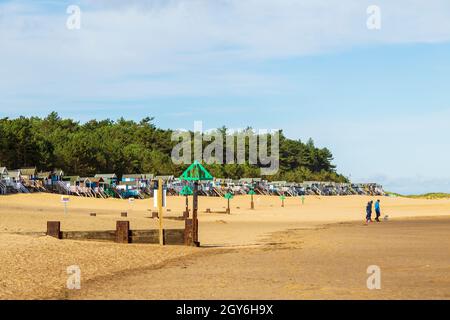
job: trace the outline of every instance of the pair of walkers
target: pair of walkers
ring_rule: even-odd
[[[366,209],[366,223],[372,222],[372,215],[373,201],[369,201],[367,204]],[[378,199],[375,203],[374,208],[375,206],[375,210],[376,216],[375,221],[380,222],[379,217],[380,219],[381,211],[380,204],[380,200]]]

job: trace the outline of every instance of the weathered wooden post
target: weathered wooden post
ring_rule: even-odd
[[[181,191],[180,190],[180,195],[185,196],[186,198],[185,207],[185,211],[183,215],[184,219],[188,219],[189,217],[189,202],[188,197],[189,195],[193,195],[193,192],[191,188],[187,185],[186,186],[185,185]]]
[[[193,220],[192,224],[193,230],[193,240],[194,244],[198,243],[198,221],[197,223],[198,215],[198,181],[195,181],[194,183],[193,200]]]
[[[255,191],[252,189],[251,188],[248,194],[252,195],[251,196],[251,210],[254,210],[254,199]]]
[[[282,203],[281,207],[284,207],[284,201],[286,197],[283,195],[281,196],[280,197],[281,201],[282,199]]]
[[[163,180],[159,178],[158,183],[158,205],[159,225],[159,239],[160,245],[164,245],[164,240],[163,221]]]
[[[129,236],[130,232],[129,225],[129,221],[117,221],[116,224],[116,242],[119,243],[129,243]]]
[[[224,199],[227,199],[228,206],[226,210],[226,211],[227,214],[231,214],[230,204],[230,200],[234,197],[233,196],[232,194],[228,192],[229,193],[226,193],[224,197],[226,198]]]
[[[180,178],[181,180],[190,181],[194,181],[193,200],[193,206],[192,225],[191,225],[193,237],[193,241],[194,245],[199,246],[198,235],[198,191],[199,181],[210,180],[214,179],[208,171],[196,160],[196,161],[184,171]],[[189,226],[186,224],[186,228]]]
[[[58,239],[62,239],[61,238],[60,221],[48,221],[47,224],[47,236],[50,236]]]
[[[184,242],[186,246],[190,246],[194,245],[193,236],[193,220],[191,219],[186,219],[185,221],[185,225]]]

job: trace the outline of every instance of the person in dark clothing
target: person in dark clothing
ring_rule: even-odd
[[[372,222],[371,216],[372,214],[372,205],[373,201],[369,201],[366,207],[366,223]]]
[[[378,199],[375,203],[375,208],[376,216],[375,220],[378,222],[380,222],[379,218],[381,214],[380,204],[380,200]]]

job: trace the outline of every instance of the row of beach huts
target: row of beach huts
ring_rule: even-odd
[[[44,192],[99,198],[141,198],[152,197],[155,181],[162,179],[165,183],[168,195],[179,195],[186,182],[174,176],[156,176],[152,174],[126,174],[119,177],[115,174],[97,174],[91,177],[66,176],[63,170],[56,169],[48,172],[40,172],[35,168],[25,168],[14,170],[9,170],[4,167],[0,167],[0,195],[19,193]],[[236,195],[246,194],[252,189],[259,195],[295,196],[306,195],[330,196],[335,195],[365,195],[380,196],[385,195],[382,185],[374,183],[361,184],[307,181],[300,183],[294,183],[283,181],[267,181],[260,178],[243,178],[238,180],[215,178],[214,180],[199,183],[199,195],[221,197],[229,192]]]

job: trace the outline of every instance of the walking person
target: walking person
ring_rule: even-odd
[[[371,216],[372,214],[372,205],[373,201],[369,201],[367,204],[366,209],[366,224],[370,224],[368,223],[372,222]]]
[[[379,198],[375,203],[375,208],[376,216],[375,220],[378,222],[380,222],[379,218],[381,214],[380,202]]]

